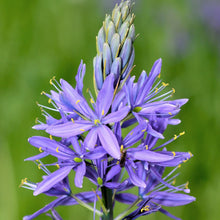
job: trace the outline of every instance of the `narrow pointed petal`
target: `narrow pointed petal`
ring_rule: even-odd
[[[118,142],[114,134],[113,133],[107,126],[102,125],[100,126],[99,126],[97,130],[99,138],[103,147],[109,155],[110,154],[113,158],[120,159],[120,150]]]
[[[105,149],[102,147],[98,147],[94,148],[91,152],[86,153],[84,156],[85,159],[89,159],[92,160],[102,158],[106,153]]]
[[[131,182],[135,185],[139,187],[145,188],[146,186],[146,185],[143,180],[138,177],[136,173],[135,173],[130,165],[126,164],[125,167],[129,175]]]
[[[98,114],[99,118],[100,118],[106,115],[108,112],[111,105],[114,93],[114,74],[110,73],[105,80],[103,84],[102,88],[98,94],[96,104],[96,111]]]
[[[48,191],[50,189],[56,184],[61,181],[69,174],[72,169],[72,166],[67,166],[59,169],[52,173],[48,176],[41,182],[38,184],[36,189],[33,194],[35,195],[35,196],[40,194],[41,193]]]
[[[52,208],[56,206],[57,203],[62,202],[62,199],[63,201],[66,197],[67,196],[62,196],[60,197],[48,204],[44,207],[39,210],[31,215],[25,216],[24,215],[23,220],[30,220],[35,218],[41,214],[47,212],[52,209]]]
[[[102,119],[102,123],[105,124],[111,123],[118,122],[124,119],[127,115],[130,109],[130,107],[126,106],[124,107],[123,107],[119,110],[115,112],[108,114],[107,116]]]
[[[159,153],[148,150],[142,150],[144,151],[140,151],[132,152],[133,157],[138,160],[141,160],[151,162],[161,162],[171,160],[175,157],[167,155],[166,155]]]
[[[42,150],[52,155],[61,159],[70,159],[75,155],[74,151],[58,142],[54,140],[49,139],[49,138],[39,136],[35,136],[28,139],[29,143],[33,146],[39,148],[39,150]]]
[[[174,219],[175,220],[183,220],[173,215],[166,210],[162,208],[160,208],[159,211],[164,214],[170,218]]]
[[[84,142],[85,147],[89,149],[89,150],[93,150],[97,141],[97,130],[94,126],[94,128],[90,130],[85,139]]]
[[[84,161],[76,167],[75,182],[75,186],[79,188],[82,188],[83,180],[86,170],[86,166]]]
[[[69,138],[83,133],[88,130],[91,129],[94,124],[91,122],[89,121],[79,120],[74,122],[69,122],[62,124],[54,126],[51,126],[46,129],[46,132],[54,136],[65,138]]]
[[[163,191],[164,192],[160,191],[162,192],[155,192],[151,193],[152,199],[152,201],[158,204],[166,206],[180,206],[188,204],[194,201],[195,201],[195,197],[187,195],[187,194],[176,193],[172,193]]]
[[[25,159],[24,161],[33,161],[41,159],[49,155],[49,153],[45,152],[43,152],[39,154]]]
[[[132,204],[133,204],[136,199],[137,201],[138,196],[134,195],[130,193],[118,193],[117,195],[116,193],[115,199],[119,202],[131,205]]]
[[[120,173],[121,169],[120,165],[116,165],[112,167],[108,172],[106,176],[106,181],[108,181],[112,180],[113,177],[119,173]]]

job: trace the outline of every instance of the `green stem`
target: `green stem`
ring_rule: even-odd
[[[101,186],[102,198],[103,202],[105,206],[108,211],[108,213],[103,213],[102,220],[113,220],[113,203],[112,198],[113,194],[112,190],[107,188],[104,185],[102,188]]]

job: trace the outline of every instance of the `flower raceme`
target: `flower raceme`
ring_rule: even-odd
[[[33,128],[37,130],[44,130],[50,137],[35,136],[29,138],[29,143],[38,149],[40,153],[25,160],[32,161],[46,173],[41,182],[33,183],[26,179],[22,180],[21,186],[32,190],[35,196],[43,193],[48,196],[56,196],[56,199],[35,213],[23,218],[27,220],[32,219],[45,212],[53,219],[62,219],[55,209],[58,205],[74,205],[78,204],[92,211],[104,220],[113,219],[116,201],[130,205],[131,206],[114,219],[135,219],[141,216],[150,214],[158,211],[174,219],[179,219],[165,210],[162,206],[178,206],[188,204],[196,199],[191,196],[187,195],[190,191],[187,183],[176,187],[173,182],[177,176],[176,170],[193,156],[190,152],[181,152],[169,149],[169,144],[184,134],[184,131],[165,142],[164,132],[169,125],[176,125],[180,123],[179,119],[175,118],[181,107],[189,100],[185,99],[169,100],[176,90],[172,89],[167,91],[168,84],[160,80],[162,60],[158,58],[148,75],[144,70],[135,83],[135,76],[131,76],[134,59],[134,48],[133,43],[135,39],[134,16],[132,12],[132,5],[130,1],[123,1],[118,5],[116,5],[111,16],[107,15],[103,24],[97,35],[97,54],[94,60],[94,83],[95,97],[90,90],[86,90],[90,97],[89,102],[84,96],[84,88],[83,79],[86,73],[86,65],[81,61],[75,78],[77,86],[73,87],[62,78],[59,83],[54,77],[49,82],[55,89],[49,93],[41,92],[48,97],[51,107],[38,104],[46,121],[45,123],[39,121]],[[83,182],[86,177],[93,185],[90,192],[83,192]],[[134,187],[138,188],[138,194],[132,194],[126,191]],[[164,176],[165,167],[173,168],[171,172]],[[70,184],[68,180],[75,172],[74,184]],[[81,193],[74,193],[73,186],[81,188]],[[50,111],[54,111],[61,115],[58,119],[54,117]],[[95,207],[97,202],[102,207],[100,211]],[[52,158],[52,162],[45,163],[48,157]],[[137,206],[136,210],[130,211],[133,206]],[[164,138],[163,144],[157,142]],[[48,169],[53,166],[53,173]],[[93,207],[88,203],[94,203]],[[51,211],[51,215],[46,212]]]

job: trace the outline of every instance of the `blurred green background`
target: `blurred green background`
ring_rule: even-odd
[[[0,192],[0,220],[21,220],[23,215],[31,214],[53,200],[43,195],[36,197],[32,196],[32,192],[18,187],[22,178],[27,177],[35,182],[41,180],[42,173],[32,162],[23,162],[24,158],[36,154],[37,150],[30,146],[27,141],[28,137],[40,134],[32,129],[36,116],[40,118],[40,111],[36,104],[36,100],[47,106],[47,99],[39,94],[43,90],[48,91],[53,88],[49,85],[49,79],[55,75],[57,79],[62,77],[73,84],[76,71],[81,59],[87,64],[87,74],[85,80],[85,88],[91,87],[92,69],[92,60],[96,53],[95,46],[95,37],[102,24],[105,13],[110,13],[114,1],[104,0],[24,0],[16,1],[1,0],[0,5],[0,135],[0,169],[1,173]],[[162,79],[176,89],[175,98],[189,98],[190,100],[183,108],[178,117],[183,121],[180,125],[174,127],[170,126],[165,134],[167,140],[185,129],[186,134],[169,147],[177,151],[190,151],[195,155],[190,161],[182,166],[181,173],[177,183],[190,182],[191,194],[197,197],[197,201],[187,206],[167,209],[182,219],[219,219],[220,193],[220,167],[219,163],[220,121],[219,111],[220,107],[219,97],[220,93],[220,1],[185,0],[187,1],[165,0],[137,0],[134,10],[136,17],[135,21],[136,32],[140,34],[135,43],[136,54],[134,74],[139,75],[143,68],[149,71],[154,61],[160,57],[163,59],[162,74]],[[92,214],[80,206],[59,208],[58,210],[64,219],[92,219]],[[159,213],[140,218],[152,220],[168,219],[165,215]],[[50,219],[43,215],[36,219]],[[123,209],[119,206],[116,213]]]

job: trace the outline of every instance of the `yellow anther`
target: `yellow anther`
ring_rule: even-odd
[[[122,144],[120,150],[123,151],[124,147]]]
[[[36,124],[38,122],[38,118],[36,118],[35,121]]]
[[[43,112],[43,109],[40,105],[40,111]]]
[[[141,212],[148,211],[150,210],[149,206],[150,207],[149,205],[146,206],[141,209]]]
[[[158,88],[156,88],[155,91],[156,94],[158,92]]]
[[[84,132],[85,130],[86,129],[81,129],[79,130]]]
[[[38,169],[41,169],[42,164],[40,164],[42,163],[38,164]]]
[[[187,181],[186,185],[185,183],[185,188],[188,189],[190,188],[188,188],[189,184],[189,181]]]
[[[91,97],[90,101],[93,105],[94,103],[94,101]]]
[[[146,130],[147,129],[143,129],[142,132],[145,132]]]
[[[181,136],[185,134],[185,131],[182,132],[178,134]]]
[[[74,123],[75,122],[73,118],[71,118],[71,121]]]
[[[162,82],[162,85],[165,87],[169,85],[169,83]]]
[[[99,119],[95,119],[94,122],[96,126],[98,123],[100,123],[100,120]]]
[[[173,151],[172,153],[174,158],[176,155],[176,153]]]
[[[56,150],[57,154],[59,151],[59,147],[57,147]]]
[[[53,84],[53,82],[51,81],[55,80],[55,76],[53,76],[52,79],[51,78],[49,82],[52,86]]]
[[[181,166],[181,164],[179,164],[178,167],[179,169]]]
[[[161,76],[161,74],[159,74],[158,77],[159,79]]]
[[[102,110],[101,114],[104,115],[104,110]]]
[[[149,146],[148,148],[148,145],[145,145],[146,150],[148,150]]]
[[[189,160],[188,158],[185,160],[182,161],[185,163]]]
[[[41,95],[45,95],[46,94],[43,90],[41,93]]]
[[[89,92],[89,88],[87,88],[86,90],[87,94]]]
[[[174,135],[174,140],[178,139],[177,138],[177,135]]]
[[[172,87],[173,95],[175,93],[175,89],[173,88]]]
[[[48,100],[49,105],[51,103],[52,99],[50,97]]]
[[[175,186],[176,180],[175,178],[172,182],[173,186],[174,184]]]
[[[191,152],[187,152],[191,155],[189,156],[192,157],[193,156]]]
[[[40,147],[39,150],[40,152],[44,152],[42,150],[42,147]]]
[[[53,140],[52,135],[49,135],[50,140]]]
[[[167,113],[170,115],[172,115],[172,113],[170,112]]]
[[[57,168],[59,169],[60,168],[59,164],[56,164]]]
[[[117,161],[116,164],[118,165],[120,162],[121,161]]]
[[[25,183],[27,183],[27,178],[24,178],[23,181]]]
[[[79,100],[77,100],[76,103],[77,104],[81,101]]]
[[[24,183],[24,179],[22,179],[20,184],[19,187],[22,187]]]
[[[131,132],[130,135],[133,135],[133,132]]]
[[[36,162],[40,161],[38,160],[37,158]]]

